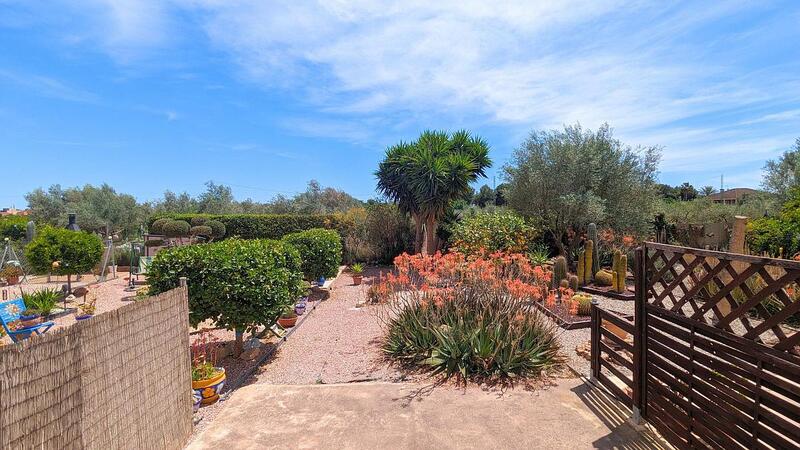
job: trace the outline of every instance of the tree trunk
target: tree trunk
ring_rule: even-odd
[[[436,232],[438,227],[436,226],[438,225],[436,219],[432,218],[428,218],[425,222],[425,239],[424,244],[425,250],[425,254],[432,255],[436,253],[438,245]]]
[[[237,356],[237,357],[243,353],[243,337],[244,331],[236,329],[235,332],[235,341],[233,349],[233,356]]]
[[[422,217],[418,214],[412,214],[415,224],[415,234],[414,249],[414,253],[420,253],[423,249],[424,229]]]
[[[68,274],[67,277],[67,295],[71,294],[72,293],[71,284],[71,274]]]

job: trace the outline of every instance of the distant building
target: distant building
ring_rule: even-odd
[[[708,195],[708,198],[712,200],[714,203],[729,204],[739,204],[748,196],[759,193],[759,190],[748,188],[732,188],[724,191]]]
[[[19,210],[13,207],[9,208],[6,208],[0,209],[0,216],[26,216],[30,214],[30,210],[27,209],[23,210]]]

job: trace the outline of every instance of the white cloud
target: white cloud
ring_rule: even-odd
[[[286,118],[283,124],[298,133],[361,142],[376,139],[375,124],[385,128],[413,117],[420,123],[457,122],[464,118],[510,129],[508,134],[518,134],[520,128],[553,127],[578,121],[591,129],[606,121],[635,143],[665,145],[662,170],[701,170],[709,164],[760,163],[784,145],[788,130],[768,136],[753,132],[755,124],[791,123],[800,117],[796,105],[800,99],[800,84],[795,78],[800,65],[791,60],[778,70],[747,60],[781,30],[763,21],[754,21],[750,28],[719,30],[724,20],[737,15],[752,16],[775,5],[729,0],[700,6],[686,2],[650,2],[631,0],[514,1],[490,2],[471,0],[384,2],[373,1],[151,0],[85,0],[79,8],[94,26],[86,33],[123,64],[137,59],[133,56],[168,45],[183,28],[198,24],[214,49],[226,53],[248,80],[267,89],[289,89],[326,118]],[[788,37],[797,39],[797,31],[788,31]]]

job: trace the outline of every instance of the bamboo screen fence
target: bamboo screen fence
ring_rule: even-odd
[[[188,321],[188,292],[185,286],[137,302],[62,329],[29,339],[19,344],[0,347],[0,448],[182,448],[192,431],[192,411]]]

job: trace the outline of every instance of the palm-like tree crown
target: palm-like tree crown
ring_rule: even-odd
[[[422,133],[416,141],[409,143],[402,142],[387,149],[385,158],[380,164],[376,174],[378,181],[378,189],[404,211],[421,216],[424,220],[436,222],[443,216],[450,202],[465,195],[468,191],[472,182],[485,175],[486,169],[492,165],[488,155],[489,146],[483,139],[471,136],[469,132],[462,130],[451,135],[446,132],[429,130]]]

